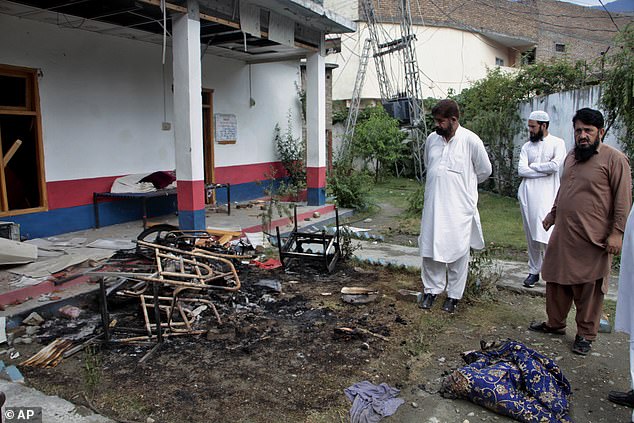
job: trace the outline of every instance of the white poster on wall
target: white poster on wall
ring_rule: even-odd
[[[214,115],[215,129],[215,141],[220,144],[235,144],[237,140],[237,119],[236,115],[232,114],[218,114],[220,113]]]

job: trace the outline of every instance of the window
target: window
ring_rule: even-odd
[[[502,58],[496,57],[495,61],[495,65],[498,66],[504,66],[504,60]]]
[[[555,51],[558,52],[565,52],[566,50],[566,45],[561,43],[556,43],[555,46]]]
[[[524,65],[528,65],[535,64],[536,60],[536,48],[533,48],[533,49],[526,51],[522,53],[521,62]]]
[[[31,69],[0,65],[0,216],[4,216],[44,210],[48,207],[46,201],[42,143],[41,140],[41,122],[36,70]]]

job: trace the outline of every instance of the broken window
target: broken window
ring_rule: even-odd
[[[535,64],[536,60],[536,48],[533,48],[533,49],[526,51],[522,53],[521,63],[524,65],[528,65]]]
[[[555,46],[555,51],[558,52],[565,52],[566,50],[566,45],[561,43],[556,43]]]
[[[36,70],[0,65],[0,216],[12,215],[45,208],[46,204],[41,136],[41,124]]]

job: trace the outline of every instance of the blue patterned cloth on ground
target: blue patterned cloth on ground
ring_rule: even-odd
[[[568,414],[571,391],[570,385],[558,366],[554,361],[516,341],[508,340],[496,350],[475,351],[463,356],[468,365],[453,372],[443,383],[443,393],[455,397],[463,398],[496,412],[526,423],[568,423],[573,421]]]
[[[394,414],[398,408],[405,400],[396,397],[401,391],[386,384],[375,385],[367,381],[363,381],[346,388],[344,391],[348,399],[353,402],[349,415],[351,423],[375,423],[379,421],[384,417]]]

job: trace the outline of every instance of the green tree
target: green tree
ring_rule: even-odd
[[[479,81],[456,97],[462,111],[461,123],[481,137],[490,156],[493,168],[492,184],[489,188],[498,193],[511,196],[515,194],[517,186],[517,179],[515,166],[516,148],[513,141],[515,135],[522,130],[522,122],[518,112],[518,106],[520,99],[515,75],[503,73],[499,68],[488,70],[487,77]]]
[[[517,155],[519,148],[515,146],[513,140],[524,128],[524,124],[519,115],[519,103],[537,95],[547,95],[557,92],[579,88],[585,84],[587,69],[585,62],[570,62],[561,60],[547,63],[540,63],[522,67],[515,73],[507,73],[498,68],[488,70],[485,78],[478,81],[454,98],[460,104],[462,112],[461,123],[479,135],[484,142],[492,162],[493,173],[487,188],[502,195],[515,196],[517,187],[520,182],[516,171]]]
[[[563,59],[550,62],[542,62],[522,67],[515,78],[516,83],[514,88],[517,92],[517,97],[521,100],[526,100],[531,97],[543,95],[549,95],[558,92],[576,89],[584,85],[587,75],[587,66],[585,62],[579,61],[572,63]]]
[[[355,129],[352,146],[354,155],[372,163],[374,167],[375,180],[378,181],[385,170],[391,168],[394,164],[404,153],[404,149],[403,142],[407,135],[399,129],[399,124],[398,120],[391,118],[380,105],[365,111],[369,114],[367,119],[358,124]]]
[[[601,107],[606,113],[606,127],[609,131],[612,126],[621,127],[619,140],[625,153],[630,158],[630,163],[634,163],[634,25],[630,23],[615,39],[615,52],[606,58],[607,71],[606,71],[602,88]]]

